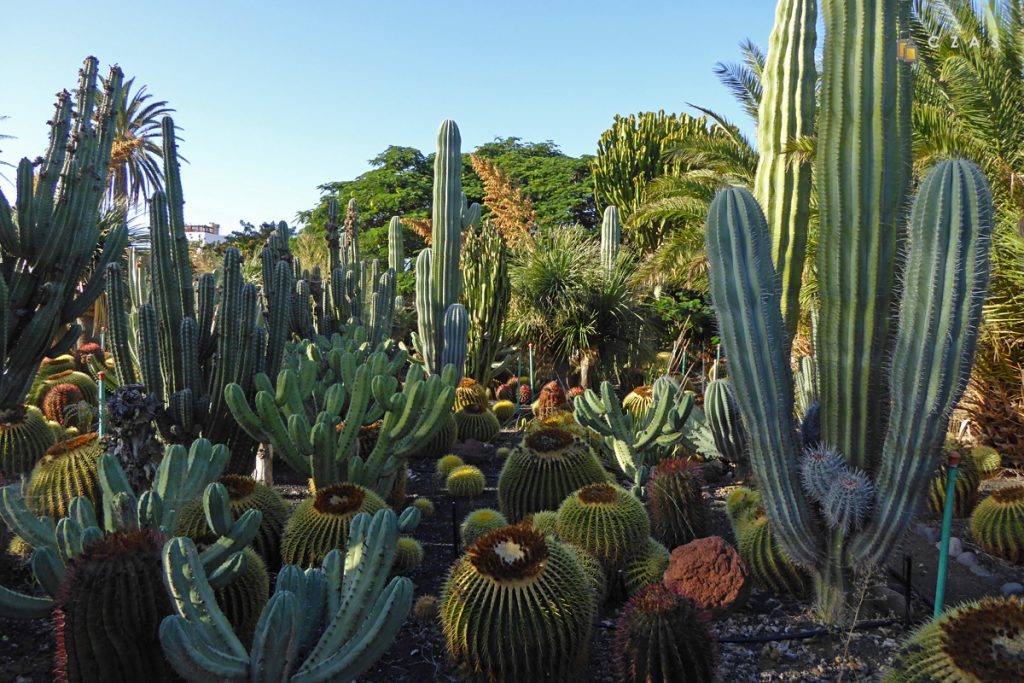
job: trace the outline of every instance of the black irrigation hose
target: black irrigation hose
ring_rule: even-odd
[[[755,643],[807,639],[833,633],[843,633],[847,629],[831,628],[819,628],[805,631],[791,632],[754,636],[732,636],[720,637],[716,640],[720,643]],[[883,619],[879,620],[870,620],[859,622],[853,626],[851,630],[864,630],[903,623],[903,619]]]

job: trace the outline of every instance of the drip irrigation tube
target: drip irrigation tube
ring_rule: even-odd
[[[847,629],[833,628],[819,628],[804,631],[792,632],[786,632],[779,634],[771,634],[755,636],[727,636],[718,638],[719,643],[754,643],[806,639],[833,633],[843,633]],[[890,619],[870,620],[859,622],[853,626],[851,630],[864,630],[903,623],[903,619],[891,618]]]

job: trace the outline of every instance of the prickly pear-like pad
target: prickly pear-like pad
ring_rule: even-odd
[[[515,581],[528,579],[537,575],[543,568],[549,552],[544,535],[529,527],[521,525],[503,527],[487,533],[477,539],[467,552],[468,560],[478,572],[497,581]]]
[[[901,647],[891,669],[884,680],[888,683],[929,683],[933,681],[963,681],[971,683],[1015,683],[1024,680],[1024,602],[1017,595],[1009,598],[987,598],[958,606],[916,630]]]
[[[709,616],[716,619],[727,615],[742,606],[749,596],[751,583],[744,565],[737,551],[721,537],[714,536],[699,539],[674,549],[670,555],[669,565],[664,574],[663,584],[691,599],[700,610],[707,612]]]

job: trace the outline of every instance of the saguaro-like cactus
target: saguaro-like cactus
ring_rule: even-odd
[[[466,309],[459,302],[462,291],[462,274],[459,268],[462,229],[477,225],[480,219],[479,204],[468,205],[461,184],[461,137],[454,121],[444,120],[438,134],[438,151],[435,158],[432,217],[432,247],[422,250],[416,261],[416,301],[418,336],[415,340],[428,372],[437,375],[445,365],[453,364],[461,378],[466,360],[468,323]]]
[[[816,110],[816,67],[815,63],[817,0],[781,0],[777,6],[775,23],[770,37],[762,81],[763,88],[758,117],[757,139],[760,155],[754,182],[754,193],[766,215],[772,237],[773,262],[782,282],[782,313],[789,339],[795,333],[799,316],[799,293],[802,281],[810,209],[812,170],[810,161],[795,161],[787,149],[788,143],[814,134]]]
[[[841,620],[850,571],[871,566],[883,559],[898,540],[925,493],[942,444],[949,412],[958,400],[969,375],[988,278],[988,253],[992,204],[985,181],[972,163],[944,161],[926,177],[914,206],[909,237],[909,259],[902,277],[905,285],[889,380],[893,398],[888,422],[874,426],[886,436],[880,460],[868,467],[876,492],[870,497],[867,478],[854,470],[864,459],[840,450],[846,472],[834,478],[833,487],[845,486],[844,491],[801,491],[799,473],[802,454],[793,419],[793,382],[785,349],[779,287],[769,258],[770,234],[756,201],[744,189],[725,190],[714,200],[708,220],[708,250],[712,265],[712,295],[731,365],[731,376],[750,439],[752,468],[762,488],[764,506],[783,549],[796,562],[814,572],[821,611],[827,619]],[[859,504],[855,517],[827,513],[844,510],[846,494]],[[845,519],[864,520],[861,529],[833,522]],[[835,278],[835,272],[820,268],[819,279]],[[822,392],[834,391],[827,383],[834,377],[822,376]],[[843,345],[845,353],[858,354],[864,347]],[[824,514],[834,524],[826,531],[821,520]],[[833,443],[826,430],[823,442]]]
[[[249,651],[242,643],[215,602],[214,593],[192,541],[184,538],[173,539],[164,549],[164,571],[178,614],[164,619],[159,632],[165,653],[176,672],[188,681],[289,681],[293,683],[311,683],[315,681],[352,682],[387,650],[412,607],[413,586],[409,578],[395,577],[386,584],[395,556],[400,526],[393,510],[381,510],[371,518],[364,512],[352,521],[348,545],[362,550],[343,559],[338,549],[328,555],[321,570],[304,570],[288,565],[278,575],[275,592],[262,611]]]
[[[163,438],[174,443],[189,443],[199,435],[229,447],[233,459],[232,470],[249,472],[256,445],[229,415],[224,399],[224,387],[237,382],[248,395],[252,393],[254,375],[279,364],[286,332],[282,303],[275,303],[266,317],[268,329],[258,326],[259,304],[256,286],[245,282],[241,272],[241,254],[235,249],[226,250],[219,289],[213,274],[202,274],[194,288],[184,227],[183,200],[172,119],[163,118],[163,152],[166,192],[155,192],[150,202],[152,301],[137,305],[137,369],[132,365],[130,327],[119,264],[109,266],[108,303],[112,312],[110,333],[118,374],[123,381],[138,375],[148,391],[160,397],[166,408],[157,418]]]

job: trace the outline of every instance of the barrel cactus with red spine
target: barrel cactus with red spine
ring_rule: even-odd
[[[663,460],[654,468],[646,487],[648,512],[652,523],[653,536],[670,549],[707,535],[708,504],[703,493],[704,482],[698,465],[684,458],[674,457]]]

